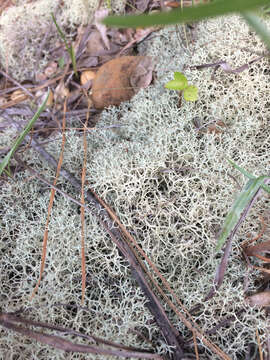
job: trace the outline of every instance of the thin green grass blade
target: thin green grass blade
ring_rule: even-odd
[[[250,26],[253,27],[256,32],[265,44],[267,47],[269,51],[270,49],[270,33],[264,23],[263,23],[261,18],[254,13],[250,12],[242,12],[241,15]]]
[[[74,72],[76,77],[78,78],[78,74],[77,70],[76,59],[74,49],[72,45],[71,44],[70,51],[70,55],[71,59]]]
[[[256,177],[248,172],[244,169],[239,166],[231,160],[229,159],[227,159],[231,165],[239,171],[245,176],[250,179],[255,179]]]
[[[68,51],[69,51],[69,47],[64,34],[59,26],[56,21],[56,19],[53,13],[51,13],[52,18],[55,25],[60,36],[64,42],[65,46],[67,50]]]
[[[256,179],[256,177],[248,172],[244,169],[239,166],[231,160],[229,159],[227,159],[233,167],[240,171],[243,175],[250,179]],[[261,186],[266,192],[270,193],[270,187],[264,184],[261,185]]]
[[[217,242],[216,251],[220,250],[226,241],[226,240],[233,230],[237,224],[240,218],[242,213],[252,200],[255,195],[260,188],[263,187],[265,179],[270,178],[267,176],[259,176],[261,177],[249,179],[245,187],[240,194],[233,204],[232,208],[226,217],[223,229]]]
[[[46,105],[49,95],[49,94],[50,89],[47,94],[45,99],[33,117],[29,122],[20,135],[19,135],[11,149],[2,162],[1,161],[0,168],[0,175],[1,175],[6,167],[9,163],[13,155],[22,142],[33,126],[35,122],[39,117],[41,113],[44,109]]]
[[[55,25],[60,36],[64,42],[67,51],[68,51],[72,64],[74,72],[76,77],[78,77],[78,75],[76,63],[76,59],[74,49],[72,45],[69,46],[68,44],[65,36],[61,29],[57,23],[55,17],[53,13],[51,13],[52,18]]]
[[[170,25],[178,23],[183,23],[193,21],[198,21],[206,18],[224,15],[236,12],[242,12],[251,10],[257,7],[269,4],[269,0],[219,0],[221,1],[210,2],[210,3],[182,9],[178,9],[165,13],[153,14],[153,15],[123,16],[118,17],[112,16],[107,17],[103,21],[104,24],[109,26],[124,27],[137,27],[142,26],[146,27],[158,25]]]

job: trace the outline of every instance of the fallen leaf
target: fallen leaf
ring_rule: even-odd
[[[88,56],[98,56],[99,53],[105,50],[105,46],[103,42],[102,43],[102,38],[100,32],[96,30],[95,30],[90,33],[90,34],[87,42],[86,49]]]
[[[25,95],[26,94],[22,91],[24,90],[19,89],[17,90],[16,90],[12,93],[10,98],[12,101],[19,100],[23,99]]]
[[[207,129],[207,132],[212,133],[216,135],[221,133],[224,131],[221,129],[226,127],[226,126],[224,122],[220,120],[212,124],[209,124],[206,129]]]
[[[46,67],[44,71],[44,75],[45,74],[47,78],[49,78],[55,74],[56,73],[58,64],[57,63],[52,61],[52,62],[49,63]]]
[[[92,92],[91,96],[96,109],[102,109],[111,105],[119,105],[121,102],[129,100],[140,88],[149,85],[149,74],[153,69],[151,58],[146,56],[126,56],[118,58],[109,61],[100,67],[93,81]]]
[[[247,256],[251,256],[256,257],[266,262],[270,262],[270,258],[265,257],[260,255],[260,253],[266,253],[264,252],[270,253],[270,240],[260,243],[255,245],[249,246],[243,249],[243,250]]]
[[[80,80],[81,84],[84,88],[89,89],[96,74],[94,71],[90,70],[86,70],[81,73]]]
[[[120,52],[120,54],[124,52],[125,50],[142,41],[149,35],[153,32],[158,30],[158,28],[156,27],[150,27],[146,29],[144,28],[138,28],[133,36],[133,37]]]
[[[135,92],[135,93],[139,91],[140,88],[145,88],[150,85],[150,84],[152,80],[153,66],[152,60],[150,57],[144,56],[138,63],[130,77],[130,83],[133,88]]]

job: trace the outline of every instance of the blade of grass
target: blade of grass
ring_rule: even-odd
[[[231,160],[229,159],[227,159],[233,167],[234,167],[239,171],[245,176],[250,179],[256,179],[256,177],[248,172],[244,169],[239,166]],[[266,192],[270,193],[270,187],[268,186],[263,183],[261,186]]]
[[[21,133],[16,140],[14,144],[9,152],[1,163],[0,166],[0,175],[2,174],[4,170],[8,165],[13,155],[23,141],[25,137],[29,132],[33,126],[36,121],[39,117],[41,113],[45,108],[49,95],[49,89],[45,99],[33,117],[29,122]],[[8,171],[8,175],[10,176],[10,174]]]
[[[261,39],[265,44],[268,48],[270,51],[270,33],[260,17],[254,13],[250,12],[242,12],[241,15],[250,26],[254,28],[254,29]]]
[[[67,51],[68,51],[72,64],[74,72],[76,77],[78,77],[77,67],[75,54],[74,49],[72,45],[69,46],[68,44],[65,36],[58,24],[57,25],[56,19],[53,13],[51,13],[52,18],[55,25],[60,36],[64,42]]]
[[[169,12],[150,15],[119,16],[120,17],[110,16],[104,19],[103,23],[108,26],[125,27],[131,27],[163,25],[168,25],[201,20],[206,18],[224,15],[235,12],[249,11],[257,7],[269,4],[269,0],[221,0],[206,4],[182,9],[177,9]]]
[[[264,186],[264,181],[270,177],[267,176],[260,176],[254,179],[249,179],[245,187],[235,201],[229,213],[227,214],[223,228],[218,240],[216,248],[216,252],[220,250],[226,241],[228,237],[232,232],[237,224],[243,212],[248,206],[248,205],[254,197],[259,189]],[[270,192],[270,187],[269,190]]]

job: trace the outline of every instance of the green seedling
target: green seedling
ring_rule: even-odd
[[[249,179],[246,185],[242,191],[236,199],[231,209],[227,215],[225,219],[224,225],[222,231],[220,235],[217,243],[216,250],[219,251],[225,243],[230,234],[233,232],[241,217],[243,213],[250,205],[254,197],[260,188],[261,188],[270,193],[270,187],[265,184],[265,180],[269,179],[269,176],[262,175],[256,178],[256,177],[240,167],[236,164],[233,161],[229,160],[232,166],[238,170],[245,176]]]
[[[52,12],[51,14],[52,18],[55,25],[60,36],[64,42],[66,49],[70,57],[75,75],[78,79],[79,76],[78,75],[76,61],[75,52],[73,47],[72,44],[69,46],[65,36],[64,34],[57,23],[55,18]],[[60,67],[60,64],[59,65]]]
[[[165,84],[165,88],[169,88],[168,89],[180,91],[180,94],[183,93],[184,99],[187,101],[196,101],[198,98],[198,89],[197,87],[193,85],[189,85],[187,79],[183,74],[179,72],[175,72],[174,75],[174,80],[172,80]]]
[[[6,170],[4,169],[8,166],[10,161],[13,155],[20,145],[33,126],[36,121],[39,117],[42,111],[45,109],[49,94],[49,90],[45,99],[42,104],[33,117],[26,126],[23,130],[21,134],[19,135],[11,149],[0,164],[0,175],[5,171],[7,175],[11,176],[11,174],[10,169]]]

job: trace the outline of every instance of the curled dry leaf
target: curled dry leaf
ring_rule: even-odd
[[[69,96],[69,89],[65,87],[63,82],[60,82],[55,89],[54,96],[54,98],[55,102],[59,102],[60,98],[61,100]]]
[[[119,105],[121,102],[129,100],[141,87],[145,87],[150,84],[152,77],[153,65],[150,57],[144,56],[126,56],[111,60],[100,67],[93,81],[92,94],[92,98],[94,105],[97,109],[102,109],[111,105]]]
[[[18,100],[16,101],[21,100],[25,97],[25,93],[20,89],[18,89],[14,91],[11,95],[11,100],[13,101]]]
[[[135,5],[136,9],[143,13],[144,12],[146,11],[149,5],[149,2],[151,1],[147,0],[136,0],[135,3]]]
[[[147,28],[137,28],[135,33],[132,33],[132,39],[124,46],[120,52],[120,54],[121,54],[127,49],[133,46],[133,45],[142,41],[150,34],[154,31],[157,31],[158,28],[154,27],[151,27]]]
[[[206,133],[204,132],[207,132],[216,135],[222,133],[223,131],[226,127],[225,123],[221,120],[217,120],[213,122],[203,125],[202,124],[201,119],[198,117],[194,117],[196,118],[193,118],[192,122],[194,126],[198,131]]]
[[[56,62],[50,62],[46,68],[45,67],[44,74],[45,74],[47,78],[49,78],[56,73],[57,69],[57,65],[58,66]]]
[[[101,53],[103,53],[105,49],[105,45],[103,44],[102,39],[100,34],[97,30],[93,30],[95,31],[92,31],[87,42],[86,48],[88,56],[97,56]]]
[[[41,105],[45,99],[47,95],[47,90],[43,89],[42,90],[38,90],[35,95],[36,95],[37,98],[39,98],[38,100]],[[46,101],[46,106],[52,106],[54,97],[53,94],[54,93],[50,90],[49,89],[49,94],[47,102]]]
[[[140,60],[132,73],[130,77],[130,83],[133,88],[135,92],[135,93],[139,91],[140,88],[145,88],[150,85],[150,84],[152,80],[153,65],[152,60],[150,57],[145,56]]]
[[[269,240],[253,245],[245,246],[244,245],[243,250],[247,257],[248,256],[252,256],[262,260],[263,261],[267,263],[270,263],[270,259],[269,255],[270,251],[270,240]],[[263,255],[267,255],[268,253],[268,257]]]
[[[209,124],[206,129],[208,130],[206,131],[215,135],[219,134],[223,132],[222,128],[225,128],[226,126],[224,122],[220,120],[215,123]]]
[[[270,304],[270,292],[269,290],[267,291],[261,292],[250,296],[245,299],[245,302],[249,304],[251,306],[261,306],[259,307],[265,306],[269,306]]]
[[[80,80],[82,86],[88,89],[89,89],[91,85],[94,78],[95,78],[96,74],[94,71],[90,70],[86,70],[81,73]]]

